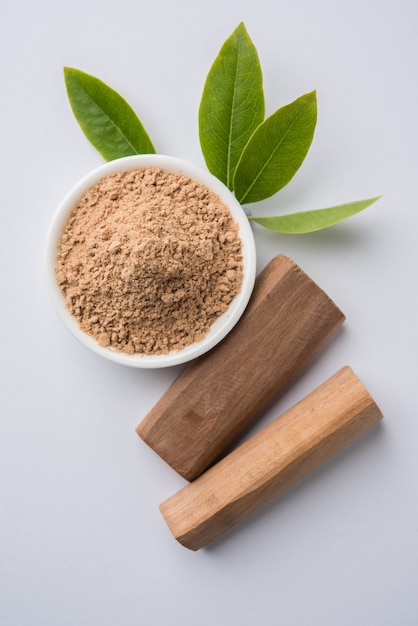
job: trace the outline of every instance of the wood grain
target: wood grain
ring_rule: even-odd
[[[137,434],[186,480],[193,480],[215,462],[226,449],[266,406],[274,400],[320,349],[344,320],[344,315],[321,288],[289,258],[279,255],[271,261],[257,279],[250,303],[241,319],[233,330],[216,348],[187,366],[137,428]]]
[[[184,546],[193,550],[201,548],[246,517],[256,509],[273,498],[381,419],[381,412],[363,385],[349,367],[345,367],[303,400],[255,435],[190,484],[162,504],[160,509],[174,537]]]

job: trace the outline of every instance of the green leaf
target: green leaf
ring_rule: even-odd
[[[205,83],[199,108],[199,134],[201,147],[208,169],[231,189],[236,165],[244,148],[253,132],[263,120],[265,111],[261,69],[256,49],[242,22],[223,45],[209,72]]]
[[[235,195],[240,203],[248,203],[260,201],[273,195],[285,186],[293,177],[302,164],[312,142],[316,125],[317,113],[316,92],[314,91],[300,97],[293,102],[279,109],[262,123],[254,132],[244,150],[239,161],[235,172],[234,185]]]
[[[381,196],[369,199],[356,201],[328,208],[290,214],[281,216],[263,217],[250,216],[249,219],[268,229],[285,234],[300,234],[312,232],[327,228],[341,221],[362,211],[378,200]]]
[[[87,138],[107,161],[134,154],[155,153],[154,147],[140,120],[127,102],[115,91],[97,78],[74,68],[64,67],[64,74],[68,96],[73,112],[80,126]]]

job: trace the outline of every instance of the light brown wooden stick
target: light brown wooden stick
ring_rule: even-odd
[[[187,548],[196,550],[204,546],[281,492],[382,418],[382,414],[370,395],[349,367],[345,367],[303,400],[266,427],[223,459],[204,474],[162,504],[160,509],[174,537]]]
[[[344,315],[324,292],[289,258],[279,255],[272,260],[257,279],[253,295],[243,316],[231,333],[214,349],[188,366],[137,428],[137,434],[186,480],[193,480],[217,460],[219,456],[265,407],[272,402],[291,380],[319,350],[344,320]]]

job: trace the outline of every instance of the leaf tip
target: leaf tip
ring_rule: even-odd
[[[315,89],[313,90],[306,95],[313,101],[316,102],[317,100],[317,90]]]
[[[374,197],[364,200],[365,206],[366,204],[365,208],[369,207],[370,206],[379,200],[384,196],[380,195],[375,197]]]
[[[76,80],[80,78],[83,74],[83,72],[82,71],[72,67],[66,66],[65,65],[63,69],[64,79],[67,85],[72,80]]]

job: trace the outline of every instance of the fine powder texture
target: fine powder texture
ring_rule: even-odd
[[[180,174],[173,174],[155,167],[108,174],[87,190],[72,211],[61,239],[56,263],[56,279],[66,299],[66,306],[76,318],[81,329],[95,338],[100,345],[130,354],[164,354],[201,340],[239,292],[242,284],[242,246],[237,224],[218,196],[206,187]]]

